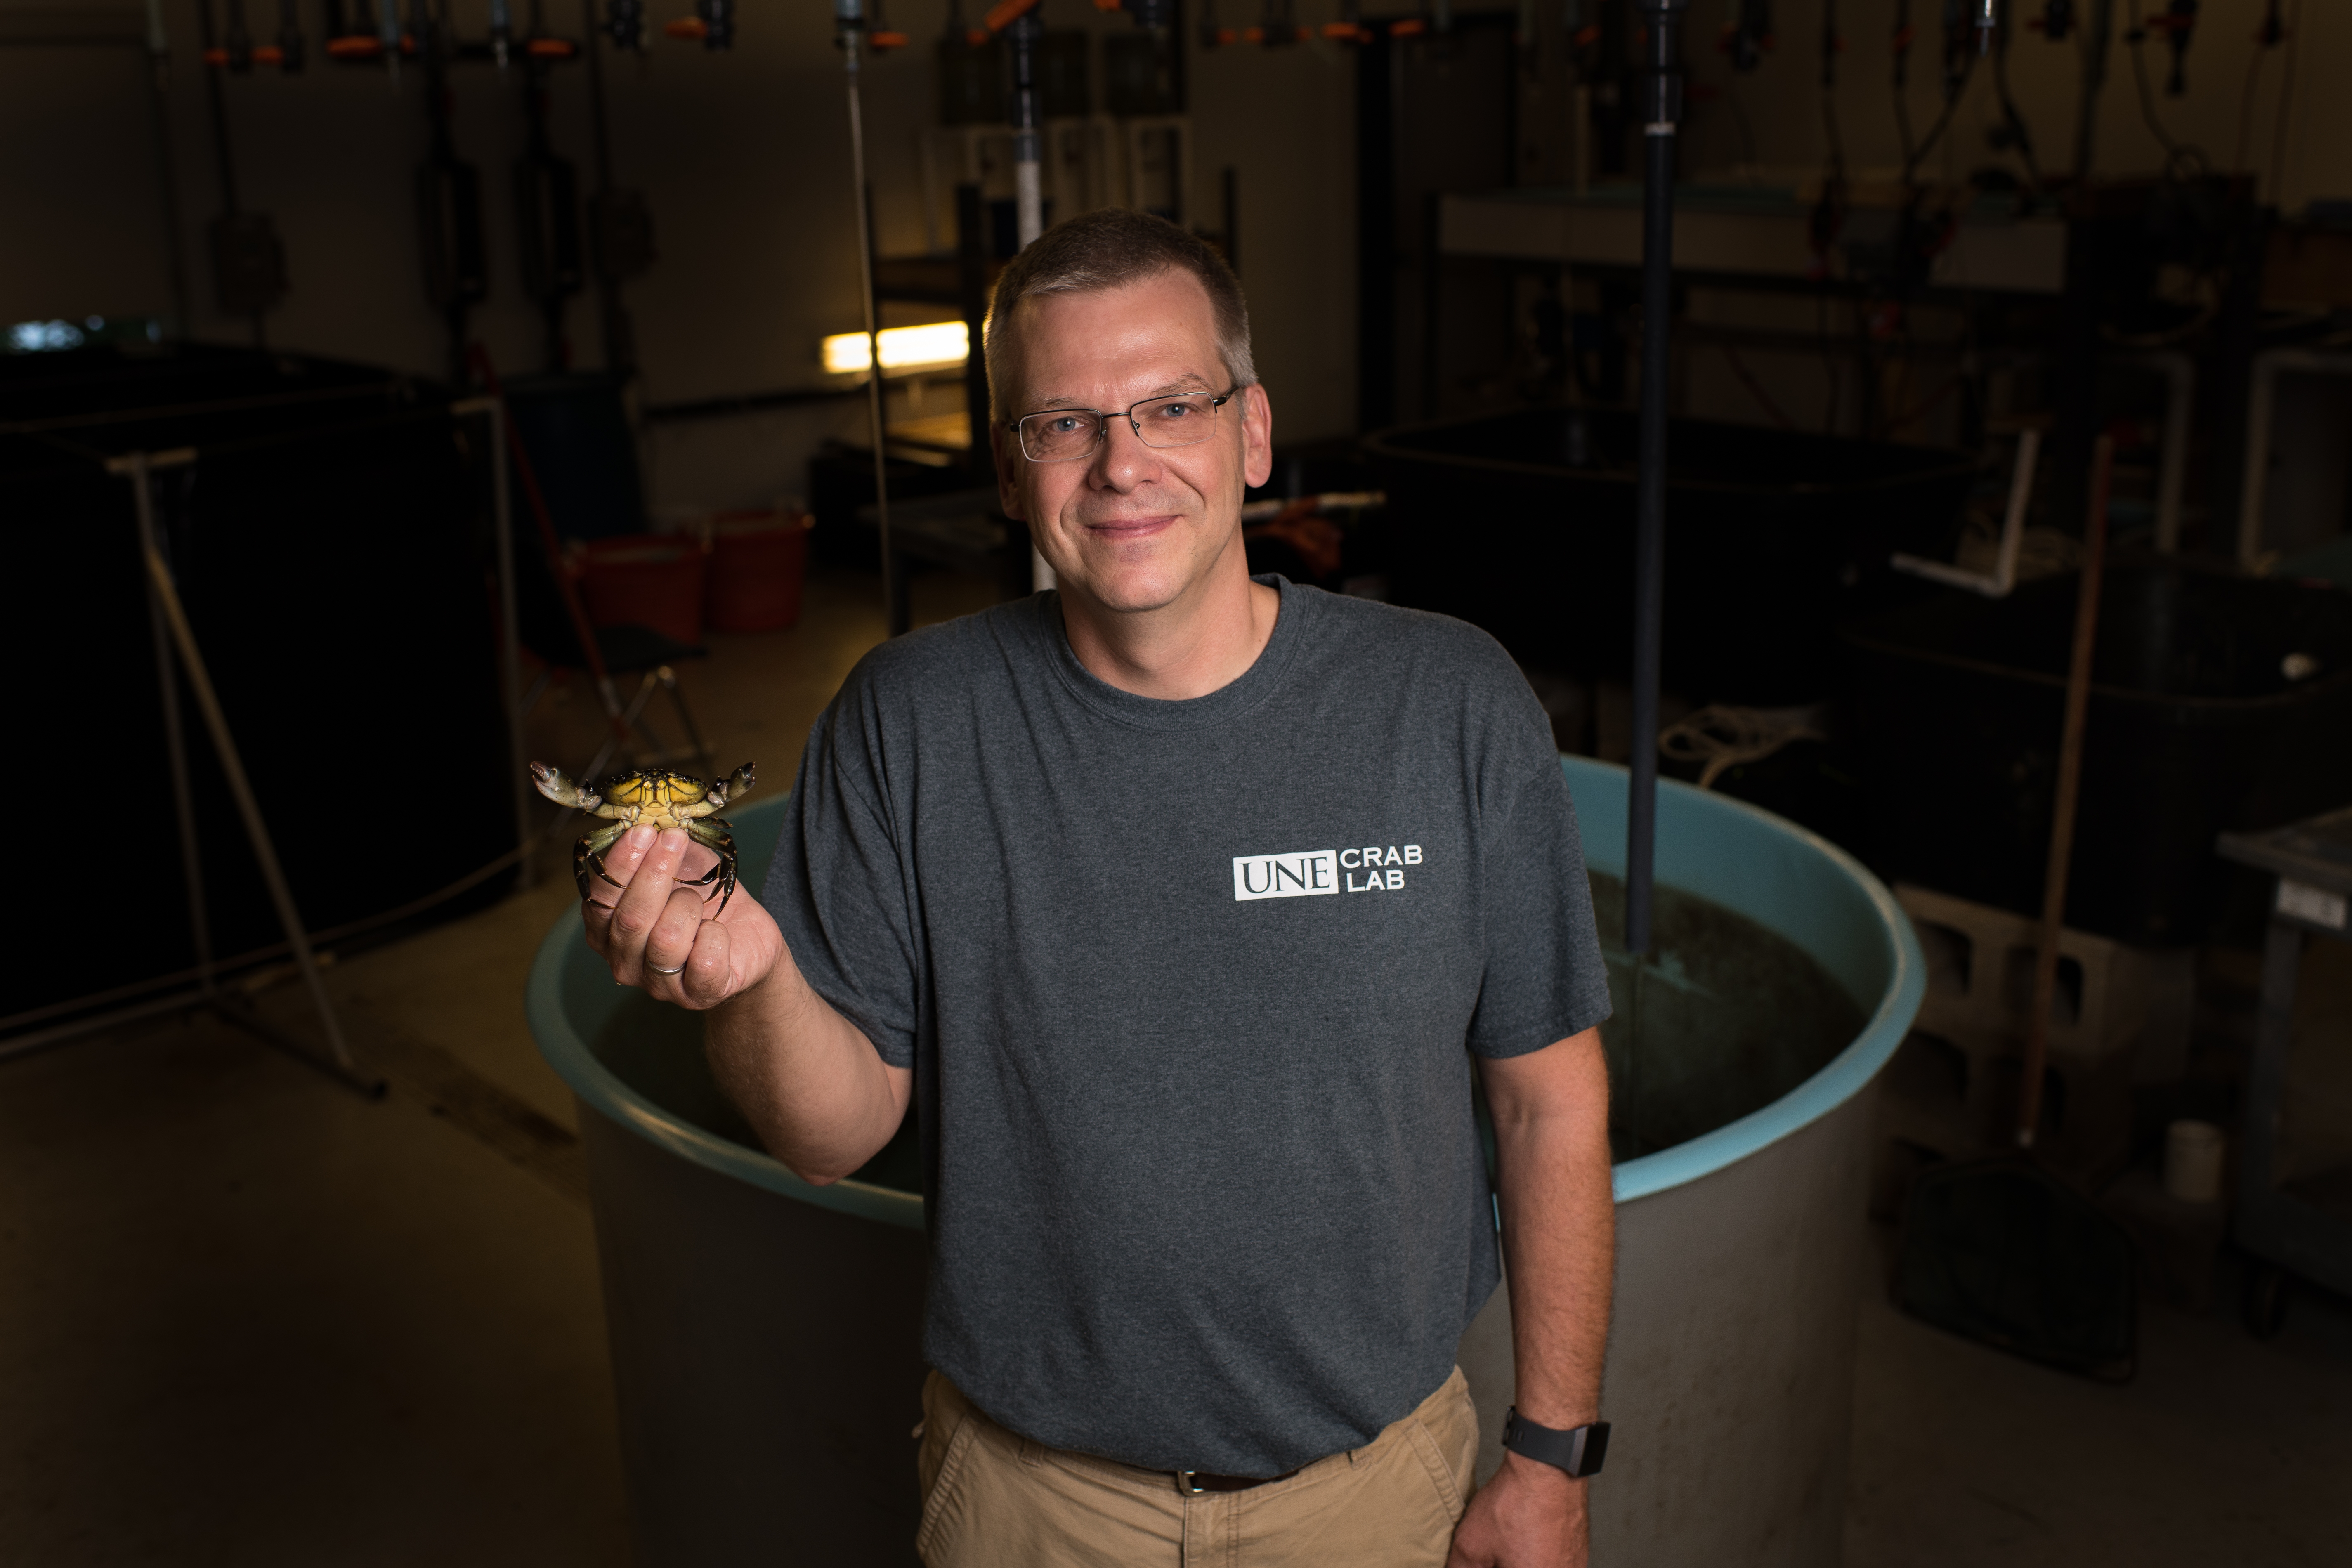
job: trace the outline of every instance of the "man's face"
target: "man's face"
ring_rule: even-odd
[[[1107,437],[1088,458],[1050,464],[1028,460],[1010,423],[995,430],[1000,490],[1007,515],[1029,521],[1034,542],[1066,590],[1119,612],[1168,606],[1243,557],[1238,514],[1244,485],[1264,483],[1271,471],[1270,407],[1261,387],[1244,388],[1218,410],[1209,439],[1181,447],[1150,447],[1124,418],[1112,417]],[[1033,297],[1023,301],[1012,416],[1065,407],[1117,414],[1145,399],[1183,393],[1223,394],[1230,384],[1216,345],[1213,308],[1203,287],[1188,273],[1171,272],[1118,289]]]

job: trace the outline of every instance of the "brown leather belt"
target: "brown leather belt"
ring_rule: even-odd
[[[1269,1478],[1255,1478],[1213,1474],[1188,1470],[1174,1472],[1177,1491],[1186,1495],[1240,1491],[1289,1479],[1300,1472],[1295,1470]]]

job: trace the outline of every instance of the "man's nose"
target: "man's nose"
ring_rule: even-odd
[[[1156,450],[1142,441],[1137,425],[1127,414],[1118,414],[1106,417],[1106,430],[1093,466],[1099,481],[1114,489],[1127,489],[1150,477],[1158,465]]]

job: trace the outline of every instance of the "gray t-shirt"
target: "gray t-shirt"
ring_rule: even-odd
[[[1258,660],[1228,687],[1190,701],[1147,700],[1098,680],[1072,654],[1051,592],[894,640],[866,656],[812,732],[764,898],[811,984],[917,1081],[932,1251],[926,1356],[997,1420],[1034,1440],[1154,1468],[1270,1476],[1373,1438],[1448,1376],[1457,1340],[1499,1278],[1490,1192],[1473,1115],[1471,1058],[1533,1052],[1601,1021],[1609,1006],[1577,830],[1543,712],[1507,655],[1469,625],[1262,578],[1281,592],[1276,626]]]

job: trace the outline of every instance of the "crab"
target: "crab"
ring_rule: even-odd
[[[718,856],[718,863],[702,877],[687,881],[686,886],[708,887],[716,880],[721,913],[736,885],[737,855],[729,824],[713,815],[730,801],[750,793],[755,781],[755,768],[748,762],[724,781],[714,784],[664,769],[639,770],[611,775],[587,789],[549,764],[532,761],[529,767],[539,793],[557,803],[610,821],[608,825],[583,836],[575,844],[573,870],[583,899],[591,895],[591,872],[616,888],[622,886],[606,873],[601,856],[631,827],[642,824],[659,830],[677,826]]]

